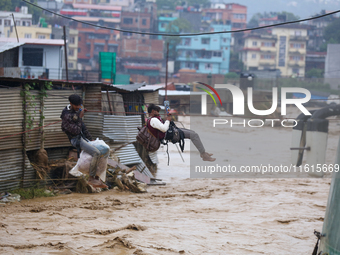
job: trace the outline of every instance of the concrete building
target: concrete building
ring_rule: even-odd
[[[39,39],[20,39],[19,44],[15,38],[0,38],[0,65],[2,76],[15,77],[37,78],[62,79],[63,56],[62,47],[64,43],[63,40]]]
[[[79,31],[68,27],[67,26],[65,30],[66,34],[67,45],[68,61],[68,66],[69,70],[77,70],[78,56],[78,43]],[[63,40],[63,27],[53,27],[52,30],[52,39],[56,39]]]
[[[51,25],[48,25],[48,27],[31,26],[28,28],[25,26],[19,26],[17,25],[15,30],[15,26],[6,27],[5,30],[6,37],[11,38],[16,38],[16,32],[17,29],[18,36],[19,38],[36,39],[51,39],[52,30]]]
[[[270,34],[249,34],[245,36],[245,40],[244,47],[240,55],[246,70],[250,71],[257,70],[271,70],[276,69],[280,70],[282,76],[289,76],[296,75],[300,77],[304,77],[305,73],[306,47],[308,38],[307,35],[307,30],[308,26],[302,25],[287,25],[283,26],[273,27]]]
[[[121,23],[120,25],[121,29],[126,30],[145,32],[155,32],[158,30],[157,15],[157,7],[156,3],[152,2],[137,2],[133,8],[128,11],[122,11],[121,19]],[[150,36],[148,35],[133,34],[128,32],[121,33],[121,37],[132,38],[132,37],[137,38],[149,38]],[[157,36],[151,36],[151,38],[156,40]]]
[[[177,17],[164,16],[160,16],[159,18],[158,16],[158,32],[162,33],[166,33],[166,30],[169,24],[170,23],[177,19]],[[158,39],[162,39],[162,36],[158,36]]]
[[[32,14],[28,14],[27,11],[28,10],[26,6],[23,6],[20,11],[21,12],[12,12],[0,11],[0,37],[9,37],[7,33],[9,27],[14,26],[14,24],[12,14],[13,13],[15,22],[16,21],[17,26],[29,27],[32,26]]]
[[[327,48],[327,52],[325,64],[325,72],[324,76],[325,82],[326,83],[330,84],[332,89],[336,90],[340,89],[340,60],[338,56],[340,51],[340,44],[328,44]]]
[[[164,54],[163,50],[165,41],[161,40],[142,38],[122,38],[119,43],[119,51],[118,55],[120,58],[120,66],[119,64],[120,71],[130,74],[133,79],[137,75],[141,75],[145,81],[151,84],[154,84],[158,82],[158,76],[164,62]],[[138,80],[134,79],[135,83]]]
[[[203,21],[212,22],[222,22],[226,25],[226,22],[230,22],[231,26],[231,30],[236,30],[246,28],[247,22],[247,8],[246,6],[234,3],[225,4],[223,3],[216,3],[212,2],[211,7],[203,10],[205,14],[202,18]]]
[[[176,48],[178,52],[176,61],[179,62],[180,69],[190,69],[198,73],[215,74],[225,74],[229,72],[230,46],[231,36],[229,32],[225,34],[202,35],[200,36],[190,36],[182,37],[181,42]],[[212,24],[211,27],[214,31],[226,31],[230,30],[230,25],[216,24]]]
[[[77,22],[72,22],[69,27],[78,31],[78,47],[76,51],[74,47],[73,57],[77,56],[80,69],[93,70],[99,70],[99,52],[103,51],[112,52],[118,52],[118,40],[120,36],[119,32],[114,30],[102,29]],[[99,24],[107,27],[118,28],[120,23],[121,10],[121,6],[92,5],[76,4],[71,4],[72,10],[66,9],[60,10],[68,13],[67,15],[71,16],[78,20]],[[85,15],[72,16],[74,11],[84,11]],[[72,38],[71,34],[69,38]],[[68,46],[72,48],[72,45]],[[71,50],[69,54],[73,52]]]
[[[133,0],[99,0],[98,3],[101,4],[105,5],[118,6],[126,7],[133,6],[135,1]]]

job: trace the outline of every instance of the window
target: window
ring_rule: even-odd
[[[70,37],[69,42],[71,44],[75,44],[75,37],[71,36],[73,37]]]
[[[226,43],[227,42],[227,38],[223,38],[223,42]]]
[[[202,44],[210,44],[210,38],[202,38],[201,41]]]
[[[290,60],[297,61],[298,62],[299,61],[303,61],[303,56],[292,56],[291,55]]]
[[[30,21],[26,21],[26,26],[30,26],[31,24],[31,22]]]
[[[78,40],[78,42],[81,41],[81,37],[79,35]]]
[[[268,54],[263,54],[262,56],[261,54],[261,59],[274,59],[274,55]]]
[[[10,26],[10,20],[4,20],[4,26]]]
[[[256,54],[253,54],[251,55],[252,59],[256,59]]]
[[[81,48],[78,48],[78,53],[82,52],[81,51]]]
[[[206,71],[207,70],[211,70],[212,69],[212,65],[210,63],[206,63],[205,66]]]
[[[23,53],[22,58],[24,67],[25,66],[43,66],[43,49],[41,48],[23,48]]]
[[[16,25],[19,26],[20,26],[20,21],[18,20],[16,20]]]
[[[68,55],[70,56],[74,56],[74,49],[69,49]]]
[[[191,44],[191,38],[186,38],[182,39],[183,41],[182,40],[183,44],[183,45],[188,46],[192,45]]]
[[[262,42],[262,46],[265,47],[275,47],[275,43],[271,42]]]
[[[146,19],[142,19],[142,25],[146,25],[147,24],[146,20],[147,21]]]
[[[295,48],[299,49],[300,48],[304,48],[304,44],[300,43],[291,43],[290,47],[291,45],[291,48]]]
[[[194,69],[198,70],[199,68],[199,63],[195,63],[194,65]]]
[[[44,35],[38,35],[38,39],[46,39],[46,36]]]
[[[293,68],[292,71],[294,74],[299,74],[299,68]]]
[[[222,53],[217,51],[214,51],[213,54],[214,57],[222,57]]]
[[[253,41],[252,44],[252,46],[257,46],[257,41]]]
[[[245,19],[246,15],[245,17],[245,14],[233,14],[233,18],[236,19],[243,19],[241,20]]]
[[[29,33],[25,33],[24,38],[32,38],[32,35]]]
[[[131,18],[124,18],[123,20],[123,24],[133,24],[133,19]]]
[[[2,25],[2,19],[0,19],[0,25]]]
[[[210,51],[205,51],[203,50],[201,54],[201,58],[210,59],[212,55],[212,52]]]
[[[68,67],[72,69],[73,67],[74,69],[74,63],[73,62],[69,62],[68,65]]]
[[[301,36],[302,34],[302,32],[300,31],[294,31],[295,36]]]
[[[165,23],[161,23],[161,28],[165,28],[167,24]]]

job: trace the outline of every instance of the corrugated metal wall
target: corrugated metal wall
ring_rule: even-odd
[[[23,117],[24,119],[23,110],[23,99],[20,95],[20,89],[16,88],[10,89],[0,88],[0,137],[3,137],[11,135],[15,133],[23,132]],[[0,150],[11,149],[15,148],[18,149],[23,147],[22,139],[22,135],[15,136],[3,139],[0,142]]]
[[[145,104],[150,104],[152,103],[158,105],[159,103],[159,94],[158,90],[156,91],[147,93],[143,93],[144,99]]]

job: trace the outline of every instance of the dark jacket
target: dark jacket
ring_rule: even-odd
[[[88,140],[92,140],[92,136],[91,136],[82,120],[79,116],[80,112],[76,112],[72,109],[70,105],[63,109],[61,116],[62,122],[61,127],[63,132],[65,132],[69,139],[70,140],[76,137],[82,133]]]

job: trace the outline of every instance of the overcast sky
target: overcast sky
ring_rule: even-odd
[[[248,6],[248,22],[254,14],[260,12],[260,13],[274,11],[279,12],[284,11],[291,12],[297,15],[301,18],[306,18],[310,16],[315,14],[320,13],[321,10],[332,11],[340,10],[340,0],[236,0],[230,1],[224,0],[225,3],[236,3]]]

